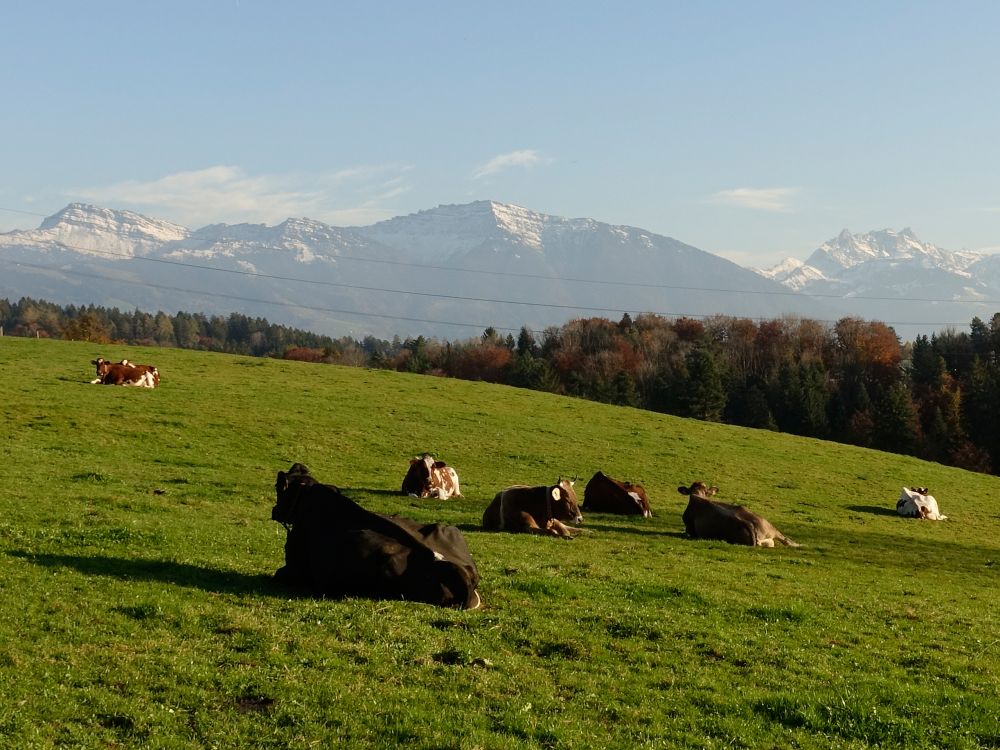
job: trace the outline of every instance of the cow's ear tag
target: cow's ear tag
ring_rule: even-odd
[[[553,500],[559,501],[561,496],[560,491],[558,486],[552,488],[551,493]]]

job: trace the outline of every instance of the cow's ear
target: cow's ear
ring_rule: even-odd
[[[558,485],[551,488],[551,495],[553,499],[557,502],[561,500],[561,490]]]
[[[689,495],[692,493],[691,492],[690,488],[682,486],[677,487],[679,493],[685,495]]]
[[[719,490],[719,488],[715,486],[711,486],[713,487],[708,488],[706,492],[707,496],[714,496]]]

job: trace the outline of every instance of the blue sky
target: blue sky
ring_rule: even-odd
[[[748,265],[768,265],[790,254],[801,258],[845,227],[855,232],[910,226],[920,238],[953,250],[1000,251],[1000,54],[997,43],[1000,4],[989,2],[582,2],[265,2],[205,0],[194,2],[7,3],[0,47],[0,231],[32,227],[73,200],[137,211],[195,228],[213,222],[277,223],[289,216],[306,216],[338,225],[359,225],[448,203],[491,198],[547,213],[643,227]]]

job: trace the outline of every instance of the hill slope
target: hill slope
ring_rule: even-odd
[[[392,373],[200,353],[0,338],[0,402],[7,427],[0,464],[0,676],[7,700],[0,707],[0,733],[6,747],[208,746],[469,747],[982,747],[1000,742],[998,619],[994,601],[1000,566],[1000,480],[888,454],[765,432],[690,421],[510,388]],[[485,611],[461,612],[402,602],[331,601],[291,598],[268,580],[282,561],[283,528],[269,520],[275,472],[298,460],[369,508],[460,525],[482,571]],[[654,506],[652,520],[587,515],[589,533],[572,542],[478,532],[480,512],[506,483],[548,483],[561,474],[587,478],[596,470],[644,482]],[[718,499],[747,504],[805,546],[799,549],[756,550],[682,538],[680,485],[702,478],[722,487]],[[409,455],[432,450],[460,470],[464,499],[421,502],[396,495]],[[154,391],[88,385],[91,359],[99,355],[158,364],[163,384]],[[900,519],[891,512],[901,485],[929,485],[951,521],[937,524]]]

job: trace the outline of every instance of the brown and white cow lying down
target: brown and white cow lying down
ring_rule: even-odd
[[[566,526],[563,521],[579,523],[583,520],[577,502],[577,498],[571,481],[560,478],[556,484],[551,486],[537,486],[515,485],[501,490],[484,512],[482,522],[483,528],[487,530],[548,535],[571,538],[574,533],[582,530]]]
[[[433,456],[425,453],[421,456],[411,459],[409,468],[402,482],[401,492],[407,495],[424,498],[431,497],[443,500],[461,496],[458,476],[456,471],[444,462],[435,460]]]
[[[719,491],[717,487],[708,487],[698,480],[689,487],[679,486],[677,491],[690,498],[682,517],[688,535],[693,538],[715,539],[731,543],[751,546],[774,547],[776,542],[789,546],[801,546],[777,530],[770,522],[744,507],[709,499]]]
[[[648,518],[652,516],[648,498],[642,485],[617,481],[598,470],[585,487],[582,509],[590,511],[631,515],[641,515]]]
[[[462,534],[456,527],[439,524],[425,524],[406,518],[369,512],[343,495],[336,486],[318,483],[304,465],[296,463],[286,472],[278,471],[275,487],[276,501],[271,516],[286,527],[285,565],[274,574],[277,582],[323,596],[359,596],[382,599],[401,599],[475,610],[483,603],[477,591],[479,574]]]
[[[118,363],[113,363],[98,357],[90,363],[96,366],[97,378],[91,381],[92,384],[125,385],[153,388],[159,384],[159,372],[155,366],[147,365],[137,365],[124,360]]]
[[[947,520],[947,516],[942,515],[939,510],[936,499],[929,494],[929,490],[925,487],[914,487],[908,488],[904,487],[896,504],[897,513],[902,516],[931,520]]]

